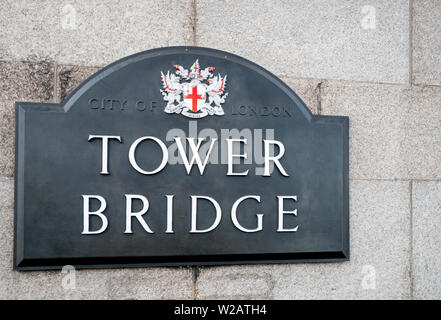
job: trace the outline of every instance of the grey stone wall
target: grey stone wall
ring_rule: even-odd
[[[0,298],[75,299],[95,298],[134,299],[274,298],[279,299],[317,298],[334,299],[412,299],[441,299],[441,0],[436,0],[307,0],[257,0],[77,1],[46,1],[0,0]],[[154,268],[76,271],[75,289],[66,289],[63,282],[67,274],[58,271],[42,272],[16,272],[12,270],[13,224],[14,122],[13,101],[37,101],[60,102],[83,80],[110,62],[139,51],[170,45],[196,45],[216,48],[238,54],[263,66],[283,79],[298,93],[314,113],[350,116],[350,203],[351,261],[345,263],[260,265],[189,268]]]

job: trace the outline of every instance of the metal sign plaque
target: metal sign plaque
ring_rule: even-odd
[[[279,79],[258,65],[230,53],[198,47],[171,47],[142,52],[115,62],[86,80],[61,104],[16,102],[15,230],[14,267],[19,270],[54,269],[69,265],[82,268],[137,266],[215,265],[220,264],[331,261],[349,260],[348,117],[313,115],[297,95]]]

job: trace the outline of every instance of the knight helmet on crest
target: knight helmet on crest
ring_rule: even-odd
[[[161,73],[162,85],[163,89],[160,90],[164,99],[167,103],[164,110],[167,113],[179,113],[191,118],[201,118],[210,115],[224,115],[224,111],[221,105],[224,103],[228,94],[225,90],[227,76],[222,77],[219,73],[216,77],[212,72],[216,69],[210,66],[202,70],[197,59],[188,70],[179,65],[174,65],[175,71],[174,73],[167,72],[167,74]]]

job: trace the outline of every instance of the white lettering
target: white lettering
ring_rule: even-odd
[[[199,151],[202,142],[206,138],[198,138],[197,146],[195,143],[195,138],[186,138],[188,142],[190,147],[191,161],[189,162],[183,144],[182,146],[181,138],[175,136],[176,145],[177,143],[178,150],[183,161],[188,175],[189,175],[194,164],[195,161],[197,165],[200,173],[202,176],[210,156],[210,154],[217,139],[216,138],[211,140],[211,143],[206,155],[203,164],[200,156]]]
[[[234,225],[240,230],[244,232],[255,232],[260,231],[262,230],[262,226],[263,214],[256,214],[258,222],[257,224],[257,228],[253,229],[249,229],[245,228],[238,222],[237,218],[237,214],[236,212],[238,207],[240,203],[246,199],[254,199],[258,202],[260,203],[260,196],[251,195],[247,195],[240,198],[235,201],[232,207],[231,212],[231,218],[233,222]]]
[[[83,199],[83,230],[82,234],[99,234],[105,231],[108,225],[108,221],[106,217],[102,212],[105,210],[107,205],[105,200],[102,196],[96,195],[82,195]],[[100,229],[96,231],[90,231],[89,226],[89,219],[90,215],[95,215],[99,217],[102,221],[102,225]],[[90,199],[96,199],[100,201],[100,208],[96,211],[90,213]]]
[[[273,161],[276,166],[279,170],[284,176],[289,176],[286,172],[281,164],[280,165],[279,159],[283,157],[285,150],[284,145],[280,141],[274,140],[264,140],[265,155],[265,159],[264,172],[263,176],[270,176],[270,161]],[[279,148],[279,154],[275,156],[270,156],[270,145],[277,145]]]
[[[238,173],[233,172],[233,164],[234,158],[242,158],[247,159],[247,153],[241,154],[233,154],[233,143],[236,142],[247,144],[247,139],[226,139],[227,141],[228,164],[228,168],[227,175],[232,176],[244,176],[248,175],[248,173],[249,169],[243,172],[236,172]]]
[[[119,136],[98,135],[89,135],[89,137],[88,141],[90,141],[96,138],[98,138],[102,139],[102,167],[101,174],[109,174],[108,167],[108,143],[109,139],[115,139],[121,142],[121,137]]]
[[[146,197],[145,197],[141,195],[131,195],[127,194],[125,195],[126,199],[126,229],[124,233],[133,233],[131,223],[132,217],[135,217],[147,233],[154,233],[149,227],[145,221],[142,217],[148,210],[149,208],[149,203]],[[137,199],[142,201],[143,205],[143,208],[138,212],[132,212],[132,201],[133,199]]]
[[[174,195],[166,195],[167,201],[167,226],[166,233],[174,233],[173,228],[173,215],[172,217],[173,211],[173,201]]]
[[[206,196],[196,196],[192,195],[191,198],[192,202],[191,223],[191,228],[190,233],[204,233],[209,232],[216,228],[220,222],[222,213],[221,214],[221,209],[218,203],[213,198]],[[210,201],[214,206],[216,210],[216,218],[214,222],[211,227],[208,228],[203,230],[198,230],[196,225],[197,215],[197,203],[198,199],[204,199]]]
[[[294,201],[295,203],[297,200],[297,196],[277,196],[278,200],[278,227],[277,232],[295,232],[298,230],[298,226],[295,227],[291,229],[285,229],[284,226],[284,214],[292,214],[297,217],[297,209],[290,211],[284,210],[284,200],[286,199],[290,199]]]
[[[142,137],[137,139],[131,146],[129,152],[129,160],[133,168],[139,172],[145,175],[151,175],[155,174],[159,172],[164,168],[167,163],[168,159],[168,152],[167,148],[163,142],[159,139],[155,137],[149,136],[145,136],[147,137]],[[162,159],[161,163],[156,170],[150,171],[146,171],[140,168],[137,163],[135,159],[135,152],[137,147],[140,142],[144,141],[145,140],[152,140],[156,142],[160,147],[162,151]]]

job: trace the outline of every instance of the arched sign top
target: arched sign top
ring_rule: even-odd
[[[234,54],[214,49],[188,46],[178,46],[174,47],[158,48],[134,54],[116,61],[94,74],[85,81],[63,101],[64,110],[68,111],[75,106],[78,100],[90,90],[104,81],[104,86],[108,86],[107,80],[112,84],[118,84],[111,90],[117,90],[119,85],[124,86],[134,86],[133,90],[139,90],[138,94],[142,96],[142,90],[134,84],[141,84],[148,81],[147,78],[154,78],[157,83],[157,94],[161,97],[161,71],[165,73],[169,70],[172,74],[178,70],[173,67],[178,63],[186,70],[192,67],[195,61],[201,61],[199,65],[200,71],[207,67],[214,68],[209,77],[214,78],[223,70],[228,77],[228,87],[236,87],[238,82],[235,77],[235,71],[240,72],[242,85],[244,80],[242,77],[245,72],[249,77],[249,87],[239,89],[244,90],[252,90],[253,84],[260,78],[272,84],[276,89],[287,96],[306,119],[310,120],[312,116],[311,112],[301,99],[292,89],[276,76],[262,67],[246,59]],[[127,74],[131,70],[145,70],[145,74],[133,74],[128,78]],[[256,93],[256,98],[262,95],[267,95],[267,92],[262,92],[260,87]],[[152,86],[152,83],[146,83],[145,86]],[[207,61],[210,66],[202,65]],[[266,109],[261,112],[272,112]],[[276,114],[280,111],[276,108]],[[240,111],[245,112],[244,108]]]
[[[170,265],[197,265],[323,261],[345,261],[349,259],[349,146],[347,117],[313,115],[298,96],[278,78],[258,65],[232,54],[212,49],[193,47],[172,47],[145,51],[117,61],[87,79],[61,104],[16,102],[15,241],[14,267],[19,270],[52,269],[71,264],[77,268]]]

